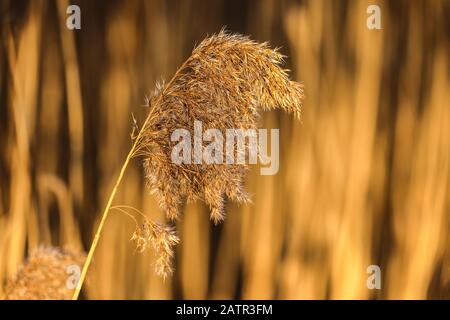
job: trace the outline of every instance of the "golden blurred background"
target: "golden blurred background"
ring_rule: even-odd
[[[276,176],[261,176],[254,167],[247,178],[247,187],[255,204],[238,207],[228,203],[226,221],[216,228],[209,220],[208,209],[201,203],[187,205],[177,227],[181,241],[176,250],[174,276],[164,281],[153,273],[152,263],[155,258],[151,251],[139,255],[130,239],[135,224],[122,214],[110,213],[82,297],[90,299],[402,299],[450,298],[450,1],[430,0],[367,1],[187,0],[182,1],[144,0],[102,1],[36,0],[24,1],[0,0],[0,289],[14,275],[32,248],[42,244],[87,250],[110,191],[132,142],[133,116],[140,125],[146,117],[145,98],[161,78],[168,80],[199,41],[226,26],[229,31],[241,33],[281,48],[294,79],[304,84],[306,95],[301,123],[279,111],[265,113],[260,126],[280,128],[280,170]],[[164,218],[144,184],[141,159],[132,160],[114,203],[134,206],[156,221]],[[76,3],[81,9],[81,30],[66,29],[67,5]],[[369,30],[366,26],[368,5],[380,5],[382,30]],[[382,289],[369,290],[366,285],[369,265],[381,266]]]

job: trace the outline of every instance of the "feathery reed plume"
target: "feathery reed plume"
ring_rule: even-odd
[[[189,200],[203,200],[211,207],[211,218],[217,223],[223,219],[223,207],[224,195],[237,202],[245,202],[250,200],[242,187],[247,165],[174,165],[170,156],[173,145],[170,138],[172,130],[186,128],[192,133],[195,119],[204,123],[204,129],[213,128],[223,131],[228,128],[233,129],[256,129],[259,109],[270,110],[278,107],[299,117],[303,95],[302,85],[289,80],[287,72],[280,67],[284,57],[276,50],[270,49],[267,43],[259,44],[242,35],[233,35],[221,30],[219,34],[209,37],[193,50],[192,54],[177,71],[169,83],[158,85],[150,100],[150,111],[127,156],[108,200],[85,262],[73,299],[77,299],[97,245],[111,206],[127,167],[133,157],[140,155],[145,157],[144,166],[148,185],[156,196],[167,217],[172,220],[178,216],[178,206],[183,196]],[[157,242],[156,249],[163,253],[160,257],[161,275],[167,273],[166,261],[171,257],[166,250],[168,244],[176,243],[171,232],[162,232],[164,241]]]
[[[180,242],[173,227],[153,222],[147,219],[142,225],[137,225],[136,229],[132,236],[131,240],[134,240],[138,251],[142,252],[151,244],[156,252],[157,257],[158,257],[155,263],[155,273],[164,278],[173,274],[173,269],[171,261],[174,254],[173,246]]]
[[[21,266],[14,279],[7,283],[5,299],[8,300],[67,300],[71,298],[73,290],[66,285],[70,276],[70,271],[69,267],[75,265],[81,267],[85,259],[86,255],[52,247],[42,246],[33,250],[25,263]]]
[[[136,226],[135,230],[130,240],[134,241],[136,245],[136,250],[141,253],[151,246],[155,251],[157,258],[155,265],[155,270],[156,274],[164,278],[173,274],[173,269],[171,261],[174,255],[174,251],[173,247],[180,241],[173,226],[168,226],[148,219],[142,212],[132,207],[123,205],[121,206],[115,206],[111,208],[118,210],[132,218]],[[136,218],[124,209],[132,209],[143,217],[143,223],[139,224]]]
[[[300,117],[303,94],[302,85],[289,80],[287,71],[282,69],[283,55],[269,47],[267,43],[259,44],[244,36],[229,34],[223,30],[218,34],[207,38],[194,49],[190,57],[168,85],[159,84],[148,102],[153,111],[144,128],[136,153],[145,156],[144,167],[148,186],[158,199],[161,208],[170,220],[177,218],[179,211],[178,207],[184,197],[190,200],[200,199],[206,202],[211,210],[211,218],[216,224],[224,218],[224,196],[238,203],[249,202],[249,197],[242,186],[247,168],[247,164],[176,164],[171,161],[171,152],[175,144],[171,139],[171,134],[177,129],[187,129],[194,137],[194,121],[201,121],[203,130],[219,129],[224,135],[227,129],[256,129],[260,109],[267,110],[279,108]]]

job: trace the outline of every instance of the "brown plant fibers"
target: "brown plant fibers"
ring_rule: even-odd
[[[256,129],[260,110],[270,110],[279,108],[300,117],[303,94],[302,84],[289,80],[287,70],[282,69],[283,55],[276,50],[270,48],[267,43],[257,43],[244,36],[228,33],[223,30],[218,34],[207,38],[196,47],[190,56],[168,85],[159,84],[149,101],[151,113],[143,129],[136,153],[145,157],[144,166],[148,185],[152,193],[156,195],[161,208],[171,221],[179,216],[179,206],[183,199],[205,201],[210,207],[212,220],[217,223],[224,219],[224,196],[238,203],[244,203],[250,200],[242,185],[248,166],[244,164],[176,164],[171,162],[171,151],[175,144],[171,139],[171,135],[175,129],[187,129],[194,136],[194,121],[202,121],[203,130],[215,128],[225,134],[225,129]]]
[[[20,268],[16,275],[7,285],[5,299],[8,300],[67,300],[71,298],[73,291],[67,287],[67,282],[71,274],[67,268],[72,265],[77,265],[81,268],[85,259],[85,255],[57,248],[41,246],[33,250],[26,261]]]

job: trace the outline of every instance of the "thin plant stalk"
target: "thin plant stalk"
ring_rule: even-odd
[[[77,300],[81,291],[82,286],[85,280],[86,275],[90,265],[99,240],[105,223],[109,213],[111,206],[116,194],[125,172],[127,168],[130,161],[134,156],[145,128],[159,101],[163,95],[160,95],[158,99],[151,109],[132,146],[120,171],[119,175],[117,179],[110,195],[108,201],[102,214],[101,220],[98,226],[87,256],[78,282],[72,297],[72,300]],[[171,84],[176,78],[178,74],[182,71],[191,58],[188,58],[183,64],[176,72],[174,76],[165,88],[168,88]]]

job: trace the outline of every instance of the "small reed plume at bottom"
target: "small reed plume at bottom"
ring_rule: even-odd
[[[48,246],[40,246],[32,251],[13,279],[7,284],[6,289],[5,300],[68,300],[72,297],[74,286],[72,285],[71,277],[78,277],[74,279],[78,281],[79,272],[85,260],[85,254]]]
[[[136,228],[130,240],[135,241],[137,252],[142,253],[149,247],[153,247],[157,258],[155,262],[155,273],[165,279],[167,276],[171,276],[173,272],[172,259],[174,255],[174,246],[179,243],[180,240],[176,234],[175,228],[172,226],[162,224],[148,219],[141,211],[129,206],[115,206],[110,209],[114,209],[118,210],[132,218],[135,223]],[[129,209],[133,210],[143,217],[143,223],[139,223],[134,216],[124,209]]]

